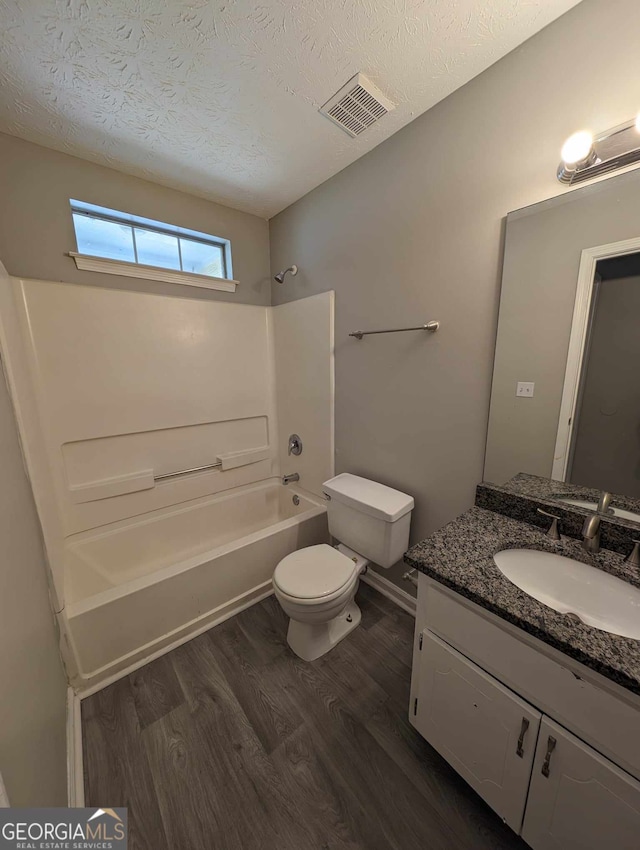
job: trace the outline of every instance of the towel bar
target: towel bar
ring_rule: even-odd
[[[427,323],[416,327],[414,327],[368,331],[357,331],[349,333],[349,336],[361,340],[364,336],[369,335],[392,333],[423,330],[431,332],[438,331],[440,323],[437,321],[431,321]]]

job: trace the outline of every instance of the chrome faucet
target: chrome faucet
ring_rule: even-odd
[[[609,507],[612,500],[612,497],[610,493],[604,490],[600,497],[597,508],[597,514],[613,514],[613,510]]]
[[[290,483],[299,481],[300,477],[298,473],[294,473],[290,474],[285,474],[282,478],[282,482],[284,486]]]
[[[582,546],[585,551],[594,554],[600,552],[601,526],[601,517],[614,512],[610,507],[612,499],[611,493],[604,491],[600,497],[595,514],[586,518],[583,525],[582,533],[583,539]]]
[[[600,549],[601,523],[601,518],[599,514],[594,514],[585,519],[582,530],[582,538],[583,536],[582,548],[586,551],[593,554],[598,553]]]

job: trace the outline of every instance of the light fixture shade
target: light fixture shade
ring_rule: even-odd
[[[593,151],[593,135],[587,131],[579,131],[570,136],[565,142],[561,151],[561,157],[564,163],[570,166],[585,162],[589,160]]]

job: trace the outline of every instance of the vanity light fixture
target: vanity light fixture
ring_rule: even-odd
[[[640,115],[635,119],[621,124],[594,137],[590,132],[585,130],[575,133],[566,140],[561,152],[562,160],[558,168],[557,177],[559,181],[568,184],[578,183],[619,169],[640,162]]]

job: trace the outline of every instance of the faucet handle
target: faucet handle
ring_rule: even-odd
[[[634,545],[633,549],[629,555],[624,559],[624,562],[636,567],[640,568],[640,540],[631,539],[633,540],[631,541]]]
[[[542,509],[543,508],[537,508],[537,513],[547,517],[559,520],[561,519],[561,517],[555,514],[553,514]]]
[[[552,519],[551,525],[549,529],[546,533],[549,538],[555,541],[561,541],[561,536],[558,527],[558,522],[561,518],[561,517],[546,511],[541,508],[537,508],[537,513]]]

